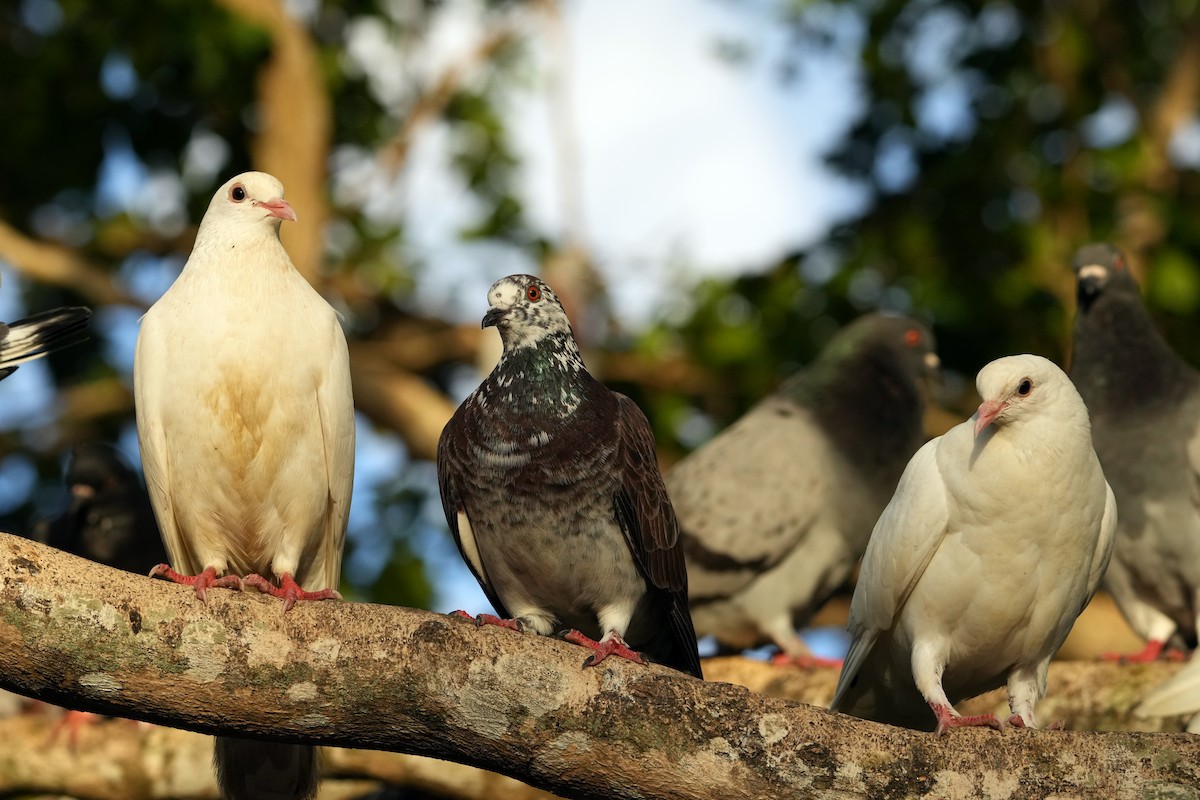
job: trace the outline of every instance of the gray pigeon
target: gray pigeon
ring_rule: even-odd
[[[614,655],[641,662],[640,650],[654,661],[701,678],[696,639],[687,607],[687,578],[678,525],[658,469],[651,426],[634,401],[599,384],[586,370],[562,304],[548,285],[531,275],[511,275],[494,283],[488,293],[489,307],[481,325],[498,327],[504,351],[495,369],[460,406],[441,434],[438,450],[439,487],[447,522],[461,553],[501,619],[483,616],[479,619],[545,635],[570,626],[566,639],[594,650],[585,667]]]
[[[1200,494],[1196,491],[1200,464],[1200,374],[1181,359],[1163,339],[1142,304],[1138,286],[1121,251],[1107,243],[1082,247],[1073,258],[1078,300],[1070,373],[1091,414],[1095,447],[1118,502],[1121,523],[1105,586],[1134,630],[1148,641],[1143,650],[1122,660],[1151,661],[1163,655],[1167,644],[1186,650],[1196,646],[1200,603]]]
[[[865,548],[874,524],[893,492],[906,463],[924,439],[921,378],[938,370],[932,334],[917,321],[896,315],[872,314],[860,318],[838,333],[813,364],[793,377],[727,429],[677,465],[667,476],[667,486],[684,532],[693,619],[698,632],[740,649],[771,641],[782,650],[780,658],[805,666],[828,663],[812,657],[796,631],[847,579]]]
[[[962,725],[1001,725],[993,714],[961,717],[952,704],[1007,683],[1011,725],[1035,728],[1034,707],[1045,691],[1048,664],[1097,588],[1111,552],[1116,526],[1116,505],[1093,448],[1086,407],[1064,372],[1040,356],[1022,355],[994,360],[977,375],[977,388],[983,400],[975,416],[923,446],[913,457],[871,535],[852,601],[849,626],[854,639],[846,658],[831,708],[866,719],[938,732]]]
[[[19,365],[65,347],[79,343],[87,339],[87,326],[92,312],[87,307],[62,307],[38,313],[11,323],[0,323],[0,379],[5,378],[17,369]]]

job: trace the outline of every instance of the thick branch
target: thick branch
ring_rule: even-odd
[[[435,458],[438,439],[442,429],[453,414],[456,407],[446,396],[421,377],[397,367],[381,352],[364,343],[355,342],[350,345],[353,390],[356,407],[375,420],[396,431],[404,440],[412,457],[430,459]]]
[[[429,87],[423,92],[409,112],[397,134],[380,148],[380,159],[384,167],[393,173],[398,172],[406,163],[416,133],[425,125],[439,118],[456,94],[465,79],[478,65],[488,62],[505,46],[516,39],[517,31],[511,27],[503,26],[491,31],[481,39],[463,59],[448,66]]]
[[[124,304],[138,306],[140,302],[117,287],[110,274],[81,257],[76,251],[59,244],[32,239],[0,219],[0,259],[12,265],[14,269],[31,279],[77,291],[98,304]]]
[[[583,670],[580,649],[559,641],[476,627],[465,621],[401,608],[330,602],[303,604],[284,616],[277,599],[213,590],[204,605],[187,589],[111,570],[14,536],[0,534],[0,682],[12,690],[68,706],[145,719],[194,730],[421,754],[482,766],[565,796],[587,798],[914,797],[920,795],[1012,797],[1054,793],[1078,796],[1102,787],[1106,797],[1140,797],[1145,786],[1189,788],[1200,783],[1200,742],[1186,735],[963,730],[942,739],[838,716],[824,710],[758,695],[729,684],[696,681],[663,668],[618,662]]]
[[[99,720],[69,735],[53,707],[43,713],[35,712],[0,720],[0,797],[45,794],[95,800],[220,800],[212,765],[212,738],[198,733],[158,726],[136,725],[122,719]],[[423,757],[375,751],[327,748],[322,759],[324,778],[318,800],[363,796],[385,784],[463,800],[552,800],[553,796],[510,778],[471,767]]]

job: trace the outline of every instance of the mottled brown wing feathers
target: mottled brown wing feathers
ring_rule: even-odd
[[[644,414],[633,401],[618,393],[618,431],[620,438],[619,466],[621,479],[617,502],[621,517],[621,523],[634,555],[655,587],[676,591],[686,590],[687,580],[679,526],[657,463],[652,429]]]

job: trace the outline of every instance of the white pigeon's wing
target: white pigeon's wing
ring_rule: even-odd
[[[1200,661],[1193,660],[1162,685],[1151,692],[1134,710],[1135,715],[1142,717],[1155,717],[1170,716],[1200,712]]]
[[[1113,492],[1110,486],[1105,481],[1106,498],[1100,533],[1092,559],[1089,572],[1088,592],[1080,611],[1089,603],[1097,590],[1109,564],[1115,542],[1118,519],[1118,510]]]
[[[864,555],[851,605],[849,627],[854,639],[844,662],[832,707],[836,709],[851,686],[880,633],[891,628],[898,613],[944,538],[948,522],[948,506],[945,485],[937,461],[937,452],[942,439],[936,438],[925,444],[911,459],[900,480],[895,493],[876,524]]]
[[[337,589],[340,577],[340,569],[352,492],[354,470],[355,424],[350,372],[346,339],[335,314],[330,314],[332,328],[329,371],[318,389],[317,400],[324,446],[329,502],[321,553],[322,568],[318,572],[322,582],[318,588]]]
[[[171,375],[165,332],[158,326],[152,311],[143,316],[136,346],[134,372],[135,409],[140,455],[148,493],[172,567],[186,575],[195,575],[203,568],[197,562],[178,525],[172,502],[170,463],[167,440],[163,425],[165,399],[163,390]]]

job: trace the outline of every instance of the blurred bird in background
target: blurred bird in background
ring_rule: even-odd
[[[1078,308],[1075,323],[1070,374],[1090,412],[1095,447],[1119,508],[1118,536],[1104,585],[1133,629],[1147,641],[1142,651],[1130,655],[1108,654],[1108,658],[1139,662],[1152,661],[1164,655],[1168,646],[1184,652],[1196,647],[1200,610],[1200,496],[1196,485],[1200,467],[1200,373],[1176,354],[1157,329],[1142,302],[1139,286],[1123,253],[1108,243],[1083,246],[1074,256]]]
[[[923,441],[923,379],[938,372],[933,335],[923,324],[903,316],[871,313],[854,321],[834,337],[817,359],[725,430],[673,468],[666,481],[684,533],[693,620],[698,633],[740,650],[770,641],[781,650],[779,660],[806,666],[841,664],[814,657],[796,632],[848,578],[866,547],[873,526],[893,492],[906,463]]]
[[[80,443],[70,453],[65,478],[69,491],[68,505],[62,514],[39,525],[36,538],[52,546],[112,567],[144,575],[153,565],[166,561],[166,554],[148,496],[138,476],[113,447],[100,443]]]

